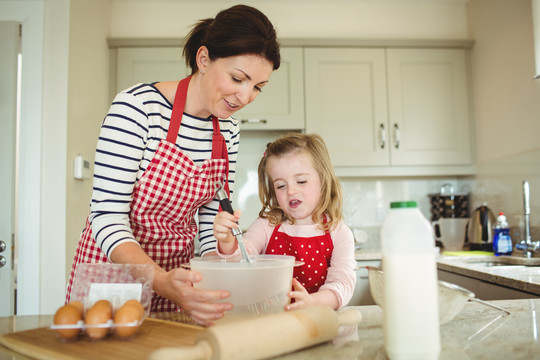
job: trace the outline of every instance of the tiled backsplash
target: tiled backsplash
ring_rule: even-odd
[[[443,184],[451,184],[457,193],[469,193],[474,187],[474,180],[466,180],[451,178],[409,178],[405,179],[399,178],[365,179],[361,178],[341,178],[344,196],[344,217],[347,224],[353,227],[375,227],[380,226],[389,209],[389,204],[394,201],[411,200],[416,201],[421,211],[427,219],[431,219],[429,194],[439,194]]]
[[[474,180],[447,178],[389,178],[375,179],[353,178],[341,178],[344,196],[344,221],[352,228],[360,228],[368,233],[368,240],[361,249],[380,249],[379,234],[379,229],[389,209],[390,201],[412,200],[417,202],[420,210],[427,219],[431,218],[429,194],[438,194],[444,184],[451,184],[457,193],[463,194],[470,193],[474,186]]]

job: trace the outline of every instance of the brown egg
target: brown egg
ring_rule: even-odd
[[[68,304],[69,305],[75,307],[79,312],[81,314],[81,318],[83,317],[84,313],[84,306],[82,302],[78,301],[73,301]]]
[[[140,301],[133,299],[126,301],[123,306],[130,305],[130,306],[134,306],[139,309],[140,313],[140,318],[144,318],[143,317],[145,314],[145,310],[143,306]]]
[[[95,304],[91,307],[95,307],[101,309],[101,311],[105,312],[108,314],[109,318],[112,318],[112,313],[113,309],[112,304],[107,300],[103,299],[93,303]]]
[[[73,339],[80,333],[80,329],[77,324],[78,321],[82,320],[82,316],[79,312],[78,309],[73,306],[68,305],[64,305],[57,310],[54,316],[53,321],[55,325],[73,325],[73,328],[63,329],[56,329],[57,334],[65,339],[69,340]]]
[[[114,318],[115,328],[115,333],[118,337],[123,338],[128,338],[134,335],[137,331],[139,327],[139,324],[133,326],[132,323],[140,321],[142,317],[141,312],[139,307],[132,303],[130,304],[126,303],[116,311]]]
[[[112,319],[112,306],[109,301],[105,300],[100,300],[93,305],[87,312],[85,317],[86,331],[87,335],[92,339],[96,340],[105,337],[110,329],[110,327],[106,326],[94,326],[97,325],[107,325],[108,321]]]

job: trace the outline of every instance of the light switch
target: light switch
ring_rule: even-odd
[[[77,155],[74,159],[74,170],[73,177],[76,179],[81,180],[90,179],[90,163],[89,161],[84,159],[81,155]]]

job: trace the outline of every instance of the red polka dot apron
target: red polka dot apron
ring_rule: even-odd
[[[220,132],[218,119],[212,115],[213,128],[212,151],[211,159],[207,160],[199,167],[175,145],[184,109],[188,85],[191,77],[181,80],[176,93],[166,140],[161,140],[154,157],[141,177],[135,185],[129,218],[132,231],[144,251],[161,267],[167,271],[177,268],[183,263],[187,263],[194,255],[194,241],[197,231],[197,227],[194,217],[200,207],[213,199],[218,188],[222,186],[229,192],[227,179],[228,173],[228,154],[225,140]],[[68,284],[66,302],[70,299],[75,271],[79,263],[88,263],[111,262],[97,245],[92,235],[91,226],[88,219],[77,248]],[[151,311],[155,312],[180,310],[173,302],[154,293],[152,300]]]
[[[281,225],[277,225],[274,229],[266,249],[266,254],[281,255],[290,255],[295,257],[299,261],[303,261],[304,265],[295,267],[293,275],[306,289],[310,293],[316,293],[325,282],[333,248],[333,243],[329,232],[319,236],[309,237],[294,237],[278,231]]]

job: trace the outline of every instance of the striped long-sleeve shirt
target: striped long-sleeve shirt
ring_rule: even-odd
[[[129,217],[134,187],[150,163],[161,140],[166,138],[173,106],[157,89],[153,84],[139,84],[117,94],[102,125],[97,145],[94,169],[93,189],[89,220],[92,227],[92,233],[98,245],[109,258],[113,248],[125,242],[137,242],[130,227]],[[213,128],[211,118],[197,118],[184,113],[176,144],[198,166],[211,157]],[[218,201],[215,199],[200,208],[198,213],[200,250],[201,255],[215,249],[216,243],[212,228],[214,219],[219,207]],[[220,129],[226,141],[229,155],[229,186],[232,193],[239,142],[239,128],[236,120],[231,118],[224,120],[220,119]]]

